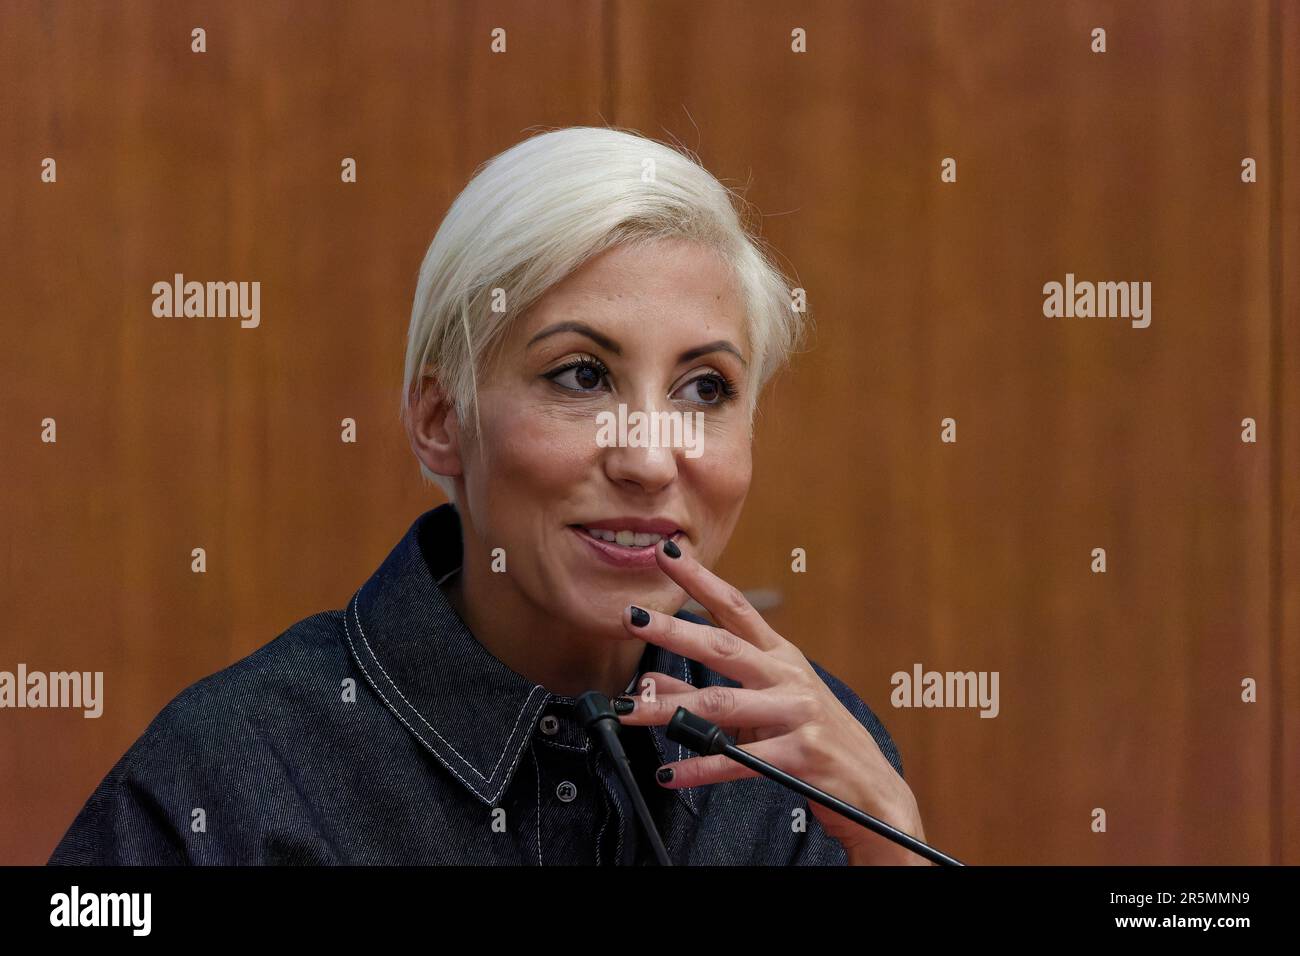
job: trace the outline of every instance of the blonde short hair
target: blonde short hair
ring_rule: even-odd
[[[409,326],[400,414],[404,424],[418,402],[427,376],[435,376],[452,399],[464,429],[477,431],[476,373],[511,321],[590,258],[618,244],[668,238],[692,239],[709,245],[734,269],[747,311],[751,353],[750,419],[759,392],[800,342],[804,315],[793,308],[791,287],[754,230],[741,220],[749,207],[737,193],[725,187],[688,152],[622,129],[574,126],[536,134],[483,163],[451,205],[428,248],[420,269]],[[421,474],[451,495],[452,482],[420,465]]]

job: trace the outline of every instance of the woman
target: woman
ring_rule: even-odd
[[[423,259],[409,331],[401,414],[421,470],[451,501],[422,515],[344,609],[308,617],[247,658],[189,687],[167,706],[100,785],[53,854],[52,863],[441,863],[632,864],[654,860],[627,791],[574,717],[575,697],[590,689],[616,697],[633,771],[674,864],[917,863],[921,858],[719,756],[693,758],[663,732],[678,705],[723,726],[751,752],[924,840],[919,813],[888,732],[858,696],[769,627],[737,590],[710,572],[738,520],[751,479],[751,428],[757,396],[798,339],[789,287],[742,226],[730,193],[690,157],[634,133],[574,127],[530,137],[484,165],[453,204]],[[664,425],[663,435],[613,433],[639,415]],[[711,613],[713,623],[679,610],[690,596]]]

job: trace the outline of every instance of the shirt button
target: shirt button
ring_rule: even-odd
[[[557,786],[556,793],[558,799],[565,803],[573,801],[577,795],[577,788],[571,781],[563,781]]]
[[[555,735],[559,729],[559,721],[554,715],[545,715],[540,722],[540,729],[543,734],[550,736]]]

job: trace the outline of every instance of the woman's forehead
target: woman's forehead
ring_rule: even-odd
[[[526,344],[554,327],[584,324],[613,337],[620,336],[644,345],[647,341],[660,340],[675,347],[684,338],[726,338],[744,352],[747,341],[746,314],[734,271],[718,254],[698,243],[674,240],[616,247],[592,259],[548,291],[522,316],[515,332]]]

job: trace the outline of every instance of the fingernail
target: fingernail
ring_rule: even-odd
[[[661,767],[656,772],[656,778],[660,784],[665,784],[671,782],[674,776],[674,769],[671,767]]]
[[[676,543],[670,539],[665,539],[663,549],[664,553],[669,557],[675,559],[680,557],[681,553],[680,549]]]
[[[614,699],[612,703],[615,711],[620,717],[631,713],[634,708],[634,699],[627,697],[620,697]]]
[[[644,610],[636,606],[631,606],[630,611],[631,623],[636,627],[645,627],[650,621],[650,615]]]

